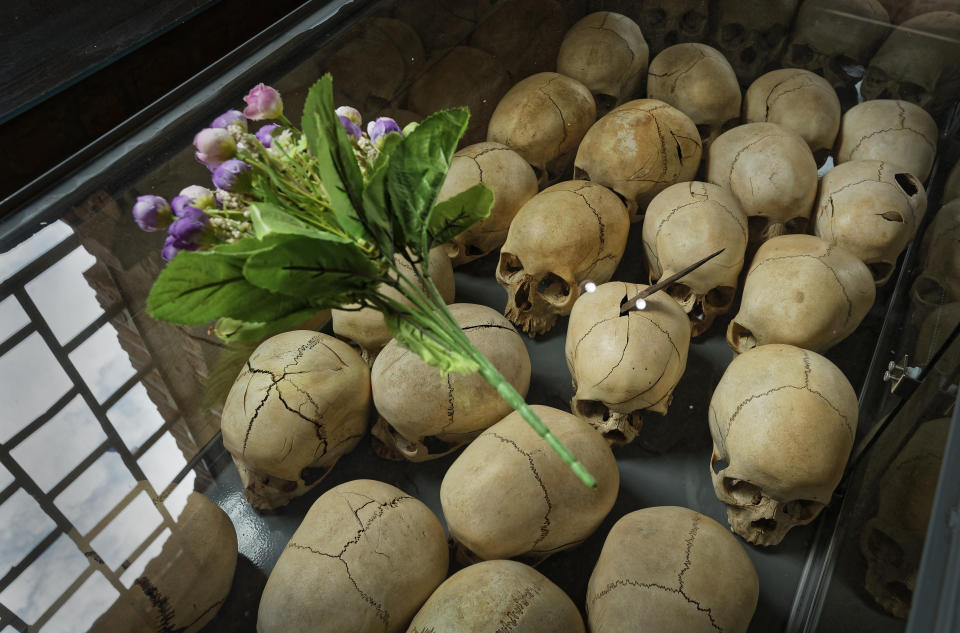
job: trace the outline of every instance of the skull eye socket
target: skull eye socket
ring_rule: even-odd
[[[846,55],[837,55],[830,58],[828,62],[829,69],[836,75],[841,77],[846,76],[853,76],[858,71],[862,77],[862,67],[857,64],[856,60]]]
[[[762,38],[767,47],[774,50],[784,41],[786,34],[785,26],[777,24],[763,34]]]
[[[594,95],[596,104],[596,110],[598,119],[616,107],[617,101],[616,97],[612,95],[600,94],[599,93]]]
[[[665,10],[661,8],[654,8],[644,11],[644,21],[647,26],[657,26],[665,22],[667,16]]]
[[[728,336],[728,341],[739,354],[757,346],[756,338],[751,331],[734,321],[730,325]]]
[[[762,500],[762,494],[760,488],[748,482],[741,480],[727,477],[722,479],[722,484],[725,492],[735,500],[740,505],[758,505]]]
[[[300,473],[300,479],[308,486],[309,486],[321,480],[328,474],[332,467],[306,467]],[[289,482],[293,484],[293,490],[296,486],[295,482]]]
[[[537,285],[537,292],[550,303],[559,304],[565,303],[569,298],[571,291],[570,285],[560,277],[552,273],[548,273]]]
[[[683,14],[680,19],[680,28],[684,31],[693,34],[698,34],[704,25],[706,20],[706,16],[698,12],[692,10]]]
[[[464,252],[465,256],[472,257],[480,257],[487,253],[474,244],[466,244],[464,248]]]
[[[791,63],[801,66],[807,66],[814,60],[814,52],[810,47],[804,44],[795,44],[791,46],[788,57]]]
[[[726,286],[720,286],[710,290],[704,298],[705,303],[715,308],[725,308],[732,304],[736,294],[735,288]]]
[[[736,46],[742,43],[744,39],[745,31],[744,27],[742,25],[733,23],[723,25],[720,31],[720,39],[723,44],[727,46]]]
[[[947,293],[944,287],[931,277],[924,276],[917,279],[914,286],[914,292],[918,299],[929,305],[939,305],[947,302]]]
[[[895,181],[908,197],[912,197],[918,193],[920,186],[916,178],[912,174],[906,173],[897,173],[895,176]]]
[[[785,514],[798,521],[807,521],[813,519],[823,508],[824,504],[815,501],[799,499],[788,502],[784,505],[783,510]]]
[[[926,89],[919,85],[908,81],[900,82],[897,87],[898,98],[920,105],[924,105],[929,99],[929,94]]]
[[[519,258],[515,255],[511,253],[503,253],[500,260],[499,269],[500,274],[503,278],[508,279],[514,278],[523,272],[523,266]]]
[[[693,290],[689,287],[680,283],[674,283],[667,290],[668,294],[678,302],[684,304],[691,300],[695,296]]]
[[[608,421],[610,417],[610,411],[602,402],[595,400],[578,400],[575,406],[577,414],[584,418],[599,421]]]
[[[714,474],[719,474],[723,470],[729,466],[729,463],[724,459],[714,454],[711,459],[711,468]]]
[[[868,548],[876,555],[878,559],[886,561],[895,567],[899,567],[903,564],[905,557],[905,553],[902,547],[894,540],[884,532],[875,528],[870,530],[867,540]]]
[[[696,125],[696,127],[702,141],[710,136],[713,126],[709,124],[700,124]]]

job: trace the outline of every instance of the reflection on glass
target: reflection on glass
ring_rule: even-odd
[[[98,446],[105,440],[106,436],[98,422],[81,397],[76,395],[63,409],[11,451],[12,456],[20,463],[35,482],[46,492],[56,485],[60,480],[79,464]]]
[[[174,439],[169,433],[164,433],[137,462],[158,494],[162,492],[182,468],[186,465],[186,461]]]
[[[60,597],[88,566],[87,559],[68,536],[62,534],[51,546],[7,587],[0,595],[0,601],[28,624],[32,624]]]
[[[103,312],[96,298],[96,294],[83,277],[83,272],[96,263],[96,259],[85,251],[82,247],[78,247],[28,283],[25,288],[59,342],[66,343],[79,333]]]
[[[69,355],[70,359],[98,401],[102,402],[114,392],[127,380],[135,374],[127,353],[121,348],[113,326],[107,323],[81,344]]]
[[[194,489],[194,483],[196,478],[196,474],[194,470],[190,470],[183,479],[163,502],[168,512],[174,521],[178,520],[187,503],[187,499],[189,495]]]
[[[163,519],[145,492],[140,492],[91,542],[92,547],[111,569],[118,569],[126,558],[145,542],[150,534],[159,526]]]
[[[107,412],[108,419],[117,431],[124,443],[131,451],[135,451],[163,425],[164,421],[156,407],[149,397],[145,388],[141,383],[137,383],[114,404]]]
[[[20,305],[15,297],[11,296],[0,302],[0,342],[5,340],[29,323],[29,318]]]
[[[0,401],[5,409],[0,417],[0,442],[6,442],[17,432],[44,412],[70,388],[71,382],[40,336],[34,333],[0,358]]]
[[[168,527],[162,531],[158,537],[153,540],[146,550],[137,557],[124,572],[120,578],[123,585],[128,588],[142,575],[145,568],[148,563],[161,552],[164,544],[170,537],[172,533]]]
[[[105,516],[136,486],[136,482],[121,460],[120,456],[113,452],[107,452],[86,470],[55,499],[55,504],[79,531],[84,534],[94,527]]]
[[[112,605],[119,593],[101,573],[95,571],[61,607],[41,629],[41,633],[86,633],[97,618]]]
[[[0,491],[4,490],[8,486],[13,483],[15,479],[12,474],[1,465],[0,466]]]
[[[55,528],[55,523],[26,491],[20,489],[13,493],[0,507],[0,559],[0,577],[6,574],[13,566],[17,564]]]
[[[57,244],[73,234],[71,228],[61,221],[57,221],[22,242],[8,252],[0,254],[0,282],[5,280]]]

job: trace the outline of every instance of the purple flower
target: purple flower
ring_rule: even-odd
[[[231,109],[213,120],[209,127],[226,129],[230,124],[239,124],[245,131],[247,128],[247,122],[242,112],[238,110]]]
[[[213,184],[218,189],[231,192],[238,193],[249,191],[251,185],[252,173],[252,166],[242,160],[232,159],[224,162],[214,170],[212,177]]]
[[[260,141],[264,148],[270,148],[274,137],[279,134],[282,130],[281,126],[277,124],[266,124],[259,128],[255,134],[256,138]]]
[[[382,147],[383,143],[383,138],[388,134],[393,132],[400,133],[401,131],[399,125],[392,118],[386,117],[380,117],[373,121],[368,123],[367,130],[368,135],[372,143],[377,147]]]
[[[276,90],[262,83],[256,86],[244,97],[244,101],[248,104],[243,113],[248,119],[255,120],[274,119],[282,116],[283,106],[281,96]]]
[[[182,209],[187,206],[195,207],[198,209],[205,209],[216,208],[217,202],[212,191],[206,188],[198,185],[192,185],[183,189],[178,196],[174,197],[171,203],[173,214],[178,217],[182,217],[183,214]]]
[[[338,115],[339,119],[346,131],[348,136],[355,140],[359,140],[362,135],[362,131],[360,127],[349,118],[343,115]]]
[[[154,195],[144,195],[138,197],[132,209],[132,213],[135,221],[142,230],[150,232],[167,227],[170,223],[172,219],[172,214],[171,207],[164,198]]]
[[[345,117],[349,119],[358,126],[362,125],[362,117],[360,113],[357,109],[350,106],[341,106],[335,109],[335,113],[340,117]]]
[[[195,155],[197,160],[212,170],[226,160],[233,158],[236,153],[236,142],[227,130],[219,128],[206,128],[198,133],[193,140],[197,151]]]
[[[173,258],[179,251],[175,244],[176,240],[173,236],[168,235],[165,240],[164,245],[161,251],[161,256],[163,260],[168,262],[172,260]]]
[[[169,236],[164,248],[172,246],[179,250],[196,250],[203,242],[209,221],[209,217],[200,210],[193,207],[186,206],[184,210],[184,215],[172,223],[168,229]]]

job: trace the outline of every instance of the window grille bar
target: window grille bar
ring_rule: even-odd
[[[51,248],[18,271],[0,284],[0,301],[15,293],[51,266],[71,252],[81,244],[78,235],[73,234]]]
[[[32,324],[28,324],[19,330],[0,343],[0,356],[4,355],[10,351],[26,339],[34,330]]]
[[[34,432],[44,425],[58,413],[77,396],[78,392],[75,387],[71,387],[68,391],[55,402],[50,408],[14,435],[5,444],[6,450],[12,450]]]

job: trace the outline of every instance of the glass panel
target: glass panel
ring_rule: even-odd
[[[156,407],[149,397],[145,388],[142,383],[137,383],[114,404],[107,412],[108,418],[129,450],[135,451],[163,425],[164,421]]]
[[[82,534],[88,532],[122,500],[136,485],[136,481],[116,453],[110,452],[104,455],[86,470],[55,499],[55,504]]]
[[[15,481],[14,477],[7,469],[0,465],[0,491],[4,490],[4,489]]]
[[[87,633],[94,621],[112,605],[119,593],[101,573],[95,571],[61,607],[41,629],[41,633]]]
[[[158,494],[162,492],[181,469],[185,466],[187,461],[172,435],[164,433],[138,461],[144,473]]]
[[[82,247],[78,247],[28,283],[25,288],[58,340],[65,344],[99,316],[103,311],[96,298],[96,294],[83,277],[83,272],[96,263],[96,259],[85,251]]]
[[[67,535],[62,535],[0,594],[0,601],[27,623],[32,624],[51,606],[88,566],[88,561],[75,544]]]
[[[71,382],[40,336],[34,333],[0,358],[0,402],[4,403],[4,413],[0,418],[0,442],[6,442],[17,432],[44,412],[70,388]]]
[[[0,282],[4,281],[51,248],[61,242],[73,233],[69,226],[58,220],[35,234],[15,247],[5,253],[0,253]]]
[[[15,297],[11,296],[0,302],[0,342],[5,340],[29,323],[29,318],[20,305]]]
[[[194,484],[196,479],[196,475],[195,471],[191,470],[164,501],[164,505],[174,521],[178,520],[181,513],[186,506],[189,494],[194,491]]]
[[[111,569],[118,569],[128,555],[135,551],[160,524],[164,520],[146,493],[142,492],[133,499],[91,542],[92,547]]]
[[[25,491],[21,489],[16,492],[0,506],[0,526],[5,526],[0,531],[0,577],[6,574],[10,568],[18,563],[56,527],[54,521],[46,515],[38,503]],[[16,526],[16,529],[9,529],[9,526]]]
[[[20,463],[35,482],[46,492],[53,487],[107,438],[101,426],[80,396],[76,396],[63,409],[11,451],[12,456]]]
[[[108,322],[73,351],[69,357],[98,401],[102,402],[111,395],[127,380],[134,375],[135,371],[126,352],[120,346],[116,330]]]
[[[154,539],[145,551],[138,556],[123,573],[120,580],[124,586],[129,587],[142,575],[143,571],[148,563],[161,552],[164,544],[171,535],[170,528],[163,530],[158,537]]]

